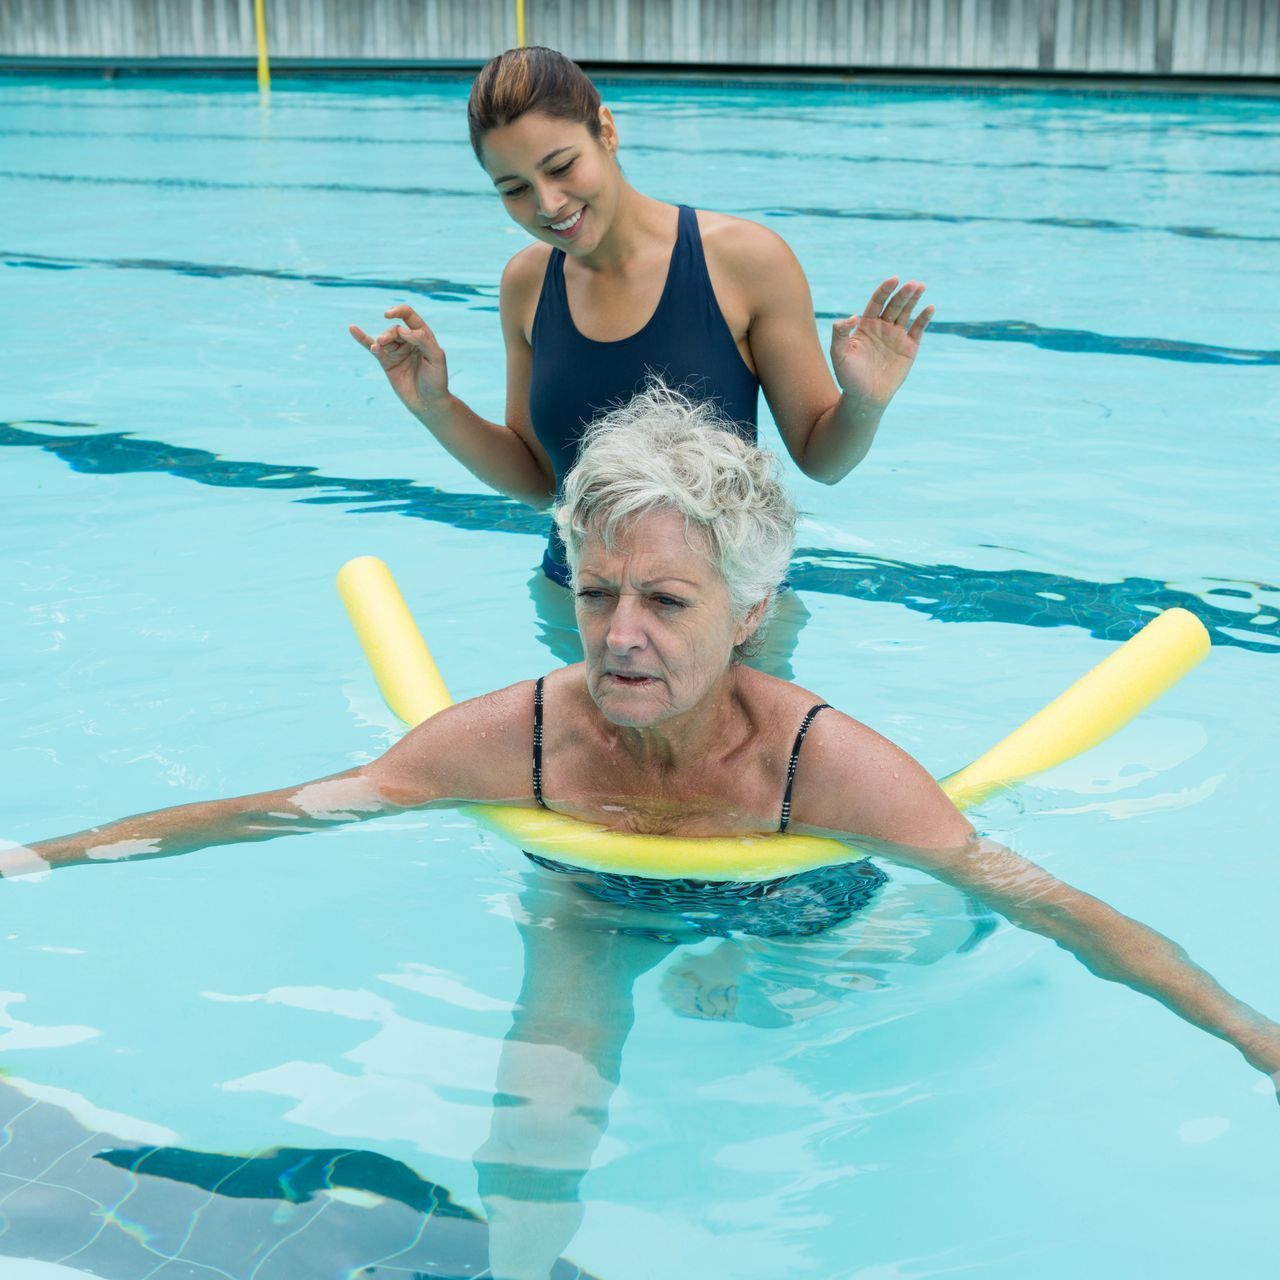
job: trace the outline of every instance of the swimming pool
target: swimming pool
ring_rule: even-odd
[[[1216,639],[1207,664],[1109,744],[983,811],[987,826],[1057,874],[1170,935],[1243,999],[1280,1013],[1272,924],[1280,905],[1267,809],[1280,636],[1271,422],[1280,397],[1276,102],[1246,99],[659,86],[615,84],[625,167],[643,190],[761,219],[785,234],[808,270],[820,316],[850,310],[889,271],[927,279],[940,318],[868,461],[834,490],[789,474],[807,516],[793,579],[810,614],[792,660],[798,680],[902,743],[939,775],[963,764],[1167,603],[1196,608]],[[495,291],[502,262],[520,243],[466,149],[462,82],[284,83],[264,114],[244,83],[13,79],[0,80],[0,276],[7,336],[0,355],[5,838],[22,842],[142,809],[319,775],[367,759],[396,737],[331,588],[341,561],[371,551],[391,563],[458,698],[550,668],[527,593],[542,521],[487,493],[406,417],[344,329],[408,298],[438,329],[458,394],[493,418],[503,402]],[[472,1155],[488,1130],[495,1064],[522,972],[510,901],[526,872],[517,853],[444,813],[295,841],[6,882],[0,945],[0,1255],[39,1258],[107,1277],[475,1275],[483,1245]],[[964,902],[897,870],[886,903],[900,918],[757,951],[740,1022],[691,1018],[685,954],[644,980],[608,1132],[583,1186],[586,1220],[567,1254],[600,1278],[763,1277],[1269,1275],[1274,1251],[1276,1100],[1233,1051],[1016,929],[978,930]]]

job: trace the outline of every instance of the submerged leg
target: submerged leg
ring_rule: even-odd
[[[681,954],[664,973],[660,989],[665,1004],[681,1017],[735,1021],[762,1028],[783,1027],[831,1012],[852,993],[864,993],[895,985],[894,968],[901,965],[931,965],[973,949],[994,927],[990,913],[950,887],[939,885],[892,886],[850,918],[827,930],[796,936],[764,933],[735,935],[710,950]]]
[[[669,954],[672,943],[620,933],[607,907],[600,912],[571,885],[539,884],[522,895],[525,966],[523,984],[498,1064],[497,1085],[490,1136],[475,1156],[480,1189],[490,1226],[490,1264],[494,1280],[545,1280],[582,1221],[579,1187],[607,1125],[609,1101],[619,1081],[623,1047],[634,1020],[632,991],[635,980]]]

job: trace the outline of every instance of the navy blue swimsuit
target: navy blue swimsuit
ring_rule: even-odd
[[[747,441],[756,442],[759,380],[745,363],[716,300],[709,277],[694,209],[679,205],[678,232],[662,296],[651,318],[637,333],[616,342],[599,342],[581,335],[573,322],[564,285],[564,252],[555,248],[550,255],[532,328],[532,365],[529,403],[533,429],[552,462],[558,488],[575,461],[584,429],[600,414],[629,400],[653,375],[696,400],[711,402]],[[569,583],[563,547],[554,532],[542,565],[547,575],[564,586]]]

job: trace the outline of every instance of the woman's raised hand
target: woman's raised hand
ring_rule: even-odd
[[[385,317],[399,322],[374,339],[356,325],[348,326],[351,335],[376,357],[396,393],[409,409],[416,413],[448,395],[448,374],[445,354],[424,320],[409,305],[398,305],[385,312]]]
[[[912,322],[912,314],[925,290],[925,285],[911,280],[899,287],[898,277],[886,279],[875,291],[861,314],[834,323],[831,350],[833,370],[841,389],[850,395],[880,406],[886,405],[905,379],[917,354],[920,342],[934,313],[933,306],[926,307]]]

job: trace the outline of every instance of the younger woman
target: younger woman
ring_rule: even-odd
[[[505,421],[487,421],[450,393],[444,352],[426,321],[407,304],[386,311],[395,324],[375,339],[353,324],[350,332],[376,357],[401,401],[473,474],[504,494],[541,508],[550,505],[575,460],[584,429],[598,414],[629,399],[653,376],[713,405],[748,442],[757,439],[757,392],[761,387],[788,451],[805,475],[834,485],[865,457],[885,409],[910,369],[934,308],[913,315],[925,286],[885,279],[861,313],[834,324],[830,351],[834,381],[818,344],[809,285],[793,253],[779,236],[754,222],[653,199],[631,186],[618,163],[619,130],[591,81],[573,61],[548,48],[508,50],[488,62],[473,84],[468,109],[471,143],[509,215],[534,241],[512,257],[503,274],[499,301],[507,364]],[[554,534],[542,567],[548,578],[564,587],[569,579],[563,549]]]

